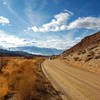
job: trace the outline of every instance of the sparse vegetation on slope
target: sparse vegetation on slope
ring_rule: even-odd
[[[64,59],[67,63],[69,63],[74,66],[86,69],[87,70],[93,72],[100,73],[100,32],[97,33],[92,35],[84,38],[83,40],[68,50],[64,51],[63,55],[62,53],[60,57]]]

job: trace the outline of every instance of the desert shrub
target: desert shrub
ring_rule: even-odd
[[[74,60],[77,61],[79,60],[79,57],[74,57]]]
[[[74,51],[75,50],[71,50],[72,54]]]
[[[73,56],[72,52],[70,55],[71,56]]]
[[[49,83],[48,83],[44,80],[46,79],[42,79],[44,78],[40,75],[39,76],[39,72],[38,74],[34,74],[34,76],[32,72],[28,73],[25,72],[23,77],[19,82],[18,86],[17,99],[20,100],[45,100],[43,99],[47,98],[42,96],[48,94],[48,90],[47,92],[48,89],[47,84],[51,84]]]
[[[89,61],[94,58],[95,54],[95,52],[94,51],[90,51],[86,58],[85,62]]]
[[[0,57],[0,73],[2,69],[2,68],[6,66],[7,66],[7,65],[9,61],[9,60],[6,59],[2,57]]]
[[[100,49],[96,48],[95,51],[98,51]]]
[[[8,86],[6,78],[4,76],[0,75],[0,99],[3,95],[4,97],[8,92]]]
[[[35,78],[35,77],[30,76],[30,77],[27,75],[29,74],[25,75],[26,76],[22,78],[19,83],[18,86],[17,96],[18,100],[32,100],[32,96],[36,95],[34,94],[33,94],[35,86],[34,88]]]
[[[78,55],[83,54],[87,53],[86,52],[86,50],[82,50],[84,51],[80,51],[79,50]]]
[[[67,57],[63,57],[63,59],[67,59]]]
[[[86,56],[89,57],[94,58],[92,57],[96,54],[95,53],[94,51],[90,51],[88,55]]]
[[[82,54],[85,54],[86,52],[86,50],[84,50],[83,49]]]
[[[95,56],[94,60],[95,59],[100,59],[100,54],[99,56]]]
[[[80,59],[77,61],[82,61],[82,59]]]
[[[91,50],[97,47],[98,46],[94,46],[90,48],[88,49]]]
[[[87,57],[85,61],[86,62],[90,61],[92,58],[93,57]]]
[[[82,52],[78,52],[78,55],[82,54],[80,53]]]

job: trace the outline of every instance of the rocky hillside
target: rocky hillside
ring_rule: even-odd
[[[92,35],[88,36],[81,40],[81,42],[80,42],[71,48],[66,51],[63,52],[60,56],[60,57],[70,64],[74,66],[81,67],[88,70],[94,72],[98,72],[96,73],[100,72],[100,32],[99,32],[97,33],[96,33]]]
[[[75,52],[81,51],[90,47],[96,45],[100,44],[100,32],[99,32],[97,33],[96,33],[92,35],[88,36],[83,39],[77,44],[71,48],[66,51],[64,51],[63,55],[66,54],[64,55],[69,54]]]

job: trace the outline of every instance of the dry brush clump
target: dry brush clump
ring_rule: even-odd
[[[79,59],[79,57],[74,57],[73,59],[76,61],[80,60]]]
[[[85,60],[85,62],[87,62],[91,60],[95,57],[95,52],[93,51],[89,51],[89,52]]]
[[[9,61],[10,60],[5,57],[1,57],[0,55],[0,74],[2,69],[2,68],[6,66],[7,66],[7,65]]]
[[[85,54],[86,52],[86,50],[80,50],[78,53],[78,55]]]
[[[8,100],[9,98],[13,98],[15,96],[16,99],[19,100],[48,100],[48,96],[50,96],[50,93],[48,92],[52,91],[50,89],[52,88],[50,83],[49,81],[45,79],[40,70],[39,63],[43,61],[45,59],[43,58],[28,59],[21,57],[23,58],[17,57],[13,58],[12,56],[12,58],[8,57],[9,60],[10,58],[10,60],[5,67],[3,67],[1,71],[2,71],[2,74],[0,74],[0,77],[3,77],[3,79],[0,78],[0,82],[3,84],[5,83],[5,85],[0,87],[0,91],[5,93],[1,94],[3,95],[0,94],[0,100]],[[1,80],[2,80],[4,81],[1,82]]]
[[[97,55],[97,57],[96,55],[94,59],[100,59],[100,55]]]

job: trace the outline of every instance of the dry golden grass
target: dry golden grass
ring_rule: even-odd
[[[8,86],[6,78],[5,78],[2,76],[0,76],[0,97],[1,97],[7,94],[8,90]]]
[[[7,99],[8,96],[9,98],[9,94],[13,94],[12,96],[16,95],[17,100],[49,100],[47,99],[49,94],[48,91],[49,86],[50,88],[50,82],[48,80],[44,79],[44,78],[40,71],[40,67],[38,65],[40,62],[44,60],[44,58],[42,58],[28,59],[21,57],[3,57],[2,60],[4,62],[6,62],[2,68],[0,74],[1,72],[0,77],[0,98],[4,97],[3,98],[2,100],[8,100]],[[6,99],[5,98],[6,96]]]

